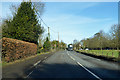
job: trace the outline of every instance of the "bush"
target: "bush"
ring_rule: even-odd
[[[44,41],[43,47],[45,52],[48,51],[50,51],[51,48],[51,44],[47,36],[45,43]]]
[[[37,45],[36,44],[23,41],[15,39],[7,38],[3,37],[5,38],[2,38],[2,60],[6,62],[10,62],[18,59],[27,57],[33,55],[37,54]]]

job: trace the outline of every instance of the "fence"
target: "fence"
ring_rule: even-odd
[[[116,58],[120,57],[120,51],[116,50],[79,50],[79,52],[82,52],[95,55],[99,56],[103,56],[108,57]]]

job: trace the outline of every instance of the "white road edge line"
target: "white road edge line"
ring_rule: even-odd
[[[27,76],[26,78],[28,78],[33,72],[32,70]]]
[[[32,66],[35,66],[41,62],[41,60],[37,62]],[[28,76],[31,75],[33,71],[31,71],[27,76],[26,78],[30,77]]]
[[[78,64],[91,74],[95,77],[100,80],[102,80],[102,79],[89,70],[81,64],[78,62],[77,61]]]
[[[35,66],[41,62],[41,60],[37,62],[33,65]]]
[[[96,59],[100,61],[102,60],[98,59]]]

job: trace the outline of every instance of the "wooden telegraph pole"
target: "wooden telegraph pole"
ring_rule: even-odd
[[[50,35],[49,26],[48,28],[48,38],[50,42]]]
[[[58,50],[59,48],[59,31],[58,33]]]

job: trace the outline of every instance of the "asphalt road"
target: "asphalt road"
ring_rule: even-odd
[[[35,62],[35,68],[30,72],[29,73],[25,78],[82,78],[87,79],[91,78],[96,79],[118,79],[120,76],[120,68],[118,63],[110,62],[102,60],[88,56],[78,53],[77,53],[74,51],[61,51],[54,53],[54,54],[46,59],[47,60],[42,61],[42,63],[38,63],[40,62],[39,60],[36,64]]]
[[[56,52],[50,52],[52,53],[47,53],[39,55],[37,55],[31,58],[22,60],[22,61],[17,62],[13,62],[13,64],[7,65],[3,67],[2,68],[2,78],[6,78],[4,79],[9,78],[7,79],[11,78],[13,79],[14,78],[24,78],[25,77],[35,68],[36,64],[34,64],[39,62],[40,63],[39,61],[41,61],[41,62],[45,60],[47,58],[54,54]]]

